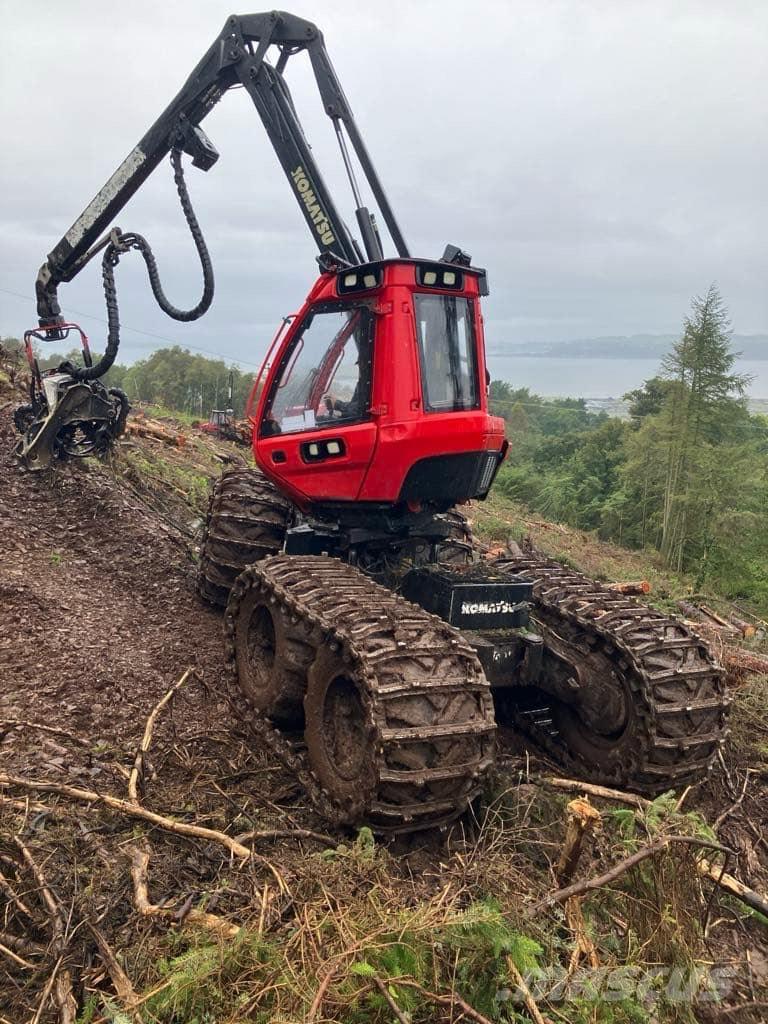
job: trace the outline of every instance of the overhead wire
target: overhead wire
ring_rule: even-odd
[[[262,363],[256,363],[229,355],[186,343],[180,344],[179,340],[141,329],[136,328],[123,324],[122,329],[130,332],[159,340],[174,346],[178,346],[238,364],[260,369]],[[71,312],[81,317],[106,325],[109,324],[105,318],[68,306]],[[0,292],[21,299],[34,305],[36,300],[32,297],[0,286]]]

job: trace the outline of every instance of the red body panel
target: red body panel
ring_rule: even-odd
[[[465,272],[463,290],[457,292],[418,286],[413,262],[393,261],[383,264],[382,284],[375,289],[339,296],[336,274],[324,274],[315,284],[300,312],[279,339],[278,351],[269,354],[251,395],[259,400],[254,420],[261,425],[267,411],[270,394],[292,341],[312,306],[327,301],[369,302],[376,316],[370,418],[361,424],[319,424],[310,431],[263,436],[254,430],[254,456],[264,473],[302,508],[326,501],[396,503],[408,471],[420,460],[441,455],[503,450],[504,442],[504,420],[488,415],[484,342],[477,275]],[[473,301],[479,403],[475,410],[430,412],[424,406],[413,298],[414,292],[457,295]],[[344,443],[346,454],[328,461],[309,463],[302,459],[300,448],[306,441],[339,437]]]

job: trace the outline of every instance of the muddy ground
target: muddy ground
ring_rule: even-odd
[[[225,667],[220,614],[204,606],[195,594],[194,536],[196,512],[167,489],[140,483],[117,453],[114,465],[88,462],[60,467],[50,476],[21,471],[10,451],[14,440],[10,406],[0,403],[0,770],[27,778],[59,782],[125,797],[127,776],[151,709],[188,667],[195,671],[157,724],[146,780],[146,803],[163,813],[234,833],[254,828],[325,829],[294,782],[265,752],[249,748],[221,695]],[[78,804],[62,807],[54,798],[11,787],[5,795],[17,802],[0,807],[0,874],[13,875],[22,840],[46,875],[65,916],[77,907],[83,921],[97,922],[134,978],[146,977],[145,943],[166,924],[136,918],[124,850],[135,838],[135,823]],[[264,888],[263,875],[221,885],[220,875],[228,860],[207,844],[187,844],[151,830],[150,896],[177,908],[211,891],[225,914],[242,917],[254,912]],[[721,828],[720,840],[737,850],[729,868],[750,884],[766,889],[765,772],[748,776],[737,752],[687,799],[711,822],[744,794]],[[761,995],[768,955],[766,926],[730,905],[714,914],[723,920],[709,938],[712,961],[742,965],[748,953],[755,972],[734,989],[727,1009],[701,1011],[705,1019],[761,1020]],[[50,947],[51,932],[45,917],[32,908],[23,933],[30,945],[18,953],[28,968],[0,955],[0,1021],[58,1020],[56,1001],[43,999],[51,964],[39,950]],[[423,838],[392,851],[394,876],[430,875],[424,891],[439,884],[435,866],[448,859],[439,839]],[[94,953],[83,922],[70,956],[77,999],[115,985]],[[278,839],[268,847],[269,858],[287,880],[295,875],[315,844]],[[519,785],[522,770],[548,767],[520,747],[506,750],[505,765]],[[18,937],[21,911],[5,902],[5,916],[0,933]],[[547,885],[547,872],[538,864],[531,872],[532,884]],[[266,911],[276,924],[286,912],[279,900]],[[130,444],[161,450],[162,442],[132,440]],[[211,475],[221,467],[215,455],[209,461]]]

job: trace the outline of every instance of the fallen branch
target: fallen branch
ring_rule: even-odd
[[[399,1007],[390,992],[388,987],[380,977],[374,974],[372,979],[397,1019],[402,1024],[411,1024],[410,1018],[406,1016]]]
[[[546,777],[539,779],[534,779],[533,782],[540,782],[549,787],[579,794],[587,794],[616,802],[621,802],[637,808],[643,810],[650,806],[650,801],[636,794],[574,780],[556,777]]]
[[[36,965],[24,959],[0,942],[0,953],[6,956],[19,966],[28,970],[36,970],[39,965]]]
[[[432,992],[413,980],[401,978],[393,979],[393,983],[402,986],[413,988],[431,1001],[443,1006],[449,1006],[451,1010],[459,1009],[463,1015],[479,1024],[494,1024],[490,1020],[470,1005],[454,992],[450,995],[443,995]]]
[[[698,873],[714,882],[721,888],[764,916],[768,919],[768,899],[746,885],[728,873],[722,872],[720,868],[703,858],[697,864]]]
[[[36,802],[28,800],[15,800],[0,793],[0,803],[11,807],[25,814],[29,812],[40,814],[54,815],[54,809],[46,805]]]
[[[174,909],[152,903],[148,893],[148,868],[150,857],[148,850],[134,846],[127,849],[131,864],[131,875],[133,886],[135,907],[142,916],[163,918],[179,924],[179,917]],[[183,922],[197,925],[215,933],[221,938],[232,939],[240,933],[241,928],[218,916],[192,908],[185,913]]]
[[[704,859],[696,861],[697,870],[700,875],[712,881],[721,888],[740,899],[749,906],[768,916],[768,900],[763,896],[727,872],[722,872]],[[621,802],[643,810],[652,805],[650,801],[638,795],[572,780],[553,777],[548,777],[537,781],[554,788],[571,792],[586,793],[616,802]],[[722,760],[723,768],[726,763]]]
[[[745,797],[750,775],[756,770],[748,768],[745,773],[745,778],[740,792],[738,796],[729,807],[725,810],[716,818],[712,828],[713,832],[717,833],[720,827],[727,819],[742,803]]]
[[[221,831],[179,822],[148,810],[141,806],[108,794],[101,794],[91,790],[83,790],[66,784],[37,780],[29,780],[6,773],[0,773],[0,786],[15,786],[29,790],[56,793],[75,801],[90,804],[97,804],[150,823],[166,831],[183,836],[213,842],[225,848],[244,863],[249,860],[254,860],[264,865],[274,876],[282,893],[287,891],[285,880],[271,862]]]
[[[89,742],[74,734],[66,730],[51,726],[26,720],[3,719],[0,731],[17,728],[26,728],[40,731],[66,738],[79,745],[85,747],[90,746]]]
[[[628,871],[650,857],[666,851],[671,844],[677,843],[713,849],[723,853],[733,852],[720,845],[694,836],[673,835],[661,837],[652,843],[620,861],[609,870],[598,877],[583,880],[552,892],[527,909],[526,916],[530,917],[539,911],[555,903],[562,903],[571,898],[603,887],[615,881]]]
[[[141,1024],[141,1018],[136,1009],[139,999],[128,976],[117,959],[105,935],[93,923],[89,923],[89,928],[97,944],[101,959],[109,975],[117,995],[136,1024]]]
[[[43,955],[45,952],[45,947],[30,940],[20,938],[7,932],[0,931],[0,942],[18,953],[28,956],[33,955]]]
[[[52,894],[42,871],[32,856],[30,851],[18,836],[14,836],[14,841],[21,854],[24,861],[35,880],[40,895],[49,913],[52,933],[52,947],[58,958],[58,967],[52,988],[59,1010],[61,1024],[75,1024],[77,1013],[77,1004],[74,997],[71,973],[68,968],[61,967],[66,947],[66,939],[64,923],[59,906]],[[42,1000],[38,1007],[38,1016],[42,1011],[44,1003]]]
[[[230,853],[244,861],[252,857],[252,851],[221,831],[175,821],[127,801],[108,794],[103,794],[90,790],[85,790],[65,784],[38,780],[29,780],[5,773],[0,773],[0,786],[13,786],[34,791],[55,793],[78,802],[101,805],[135,818],[141,819],[167,831],[180,835],[214,842],[225,847]]]
[[[339,839],[308,829],[296,828],[294,829],[281,829],[255,830],[239,834],[234,838],[241,843],[262,840],[268,840],[281,838],[310,839],[331,847],[337,847]]]
[[[0,870],[0,891],[4,892],[8,900],[25,916],[31,920],[34,920],[32,913],[26,903],[20,898],[2,872]]]
[[[511,956],[507,956],[507,963],[510,973],[522,996],[529,1013],[535,1024],[547,1024],[546,1018],[544,1018],[534,998],[521,973],[514,962]]]
[[[307,1024],[313,1024],[322,1005],[323,1000],[330,984],[336,973],[336,968],[331,966],[326,972],[318,987],[307,1015],[306,1020]]]
[[[128,782],[128,796],[130,803],[139,804],[138,791],[140,776],[143,784],[144,760],[150,746],[155,722],[159,714],[177,691],[186,681],[192,671],[191,666],[183,674],[177,682],[170,688],[156,705],[148,717],[140,746],[136,754],[133,766],[131,770]]]
[[[725,631],[734,629],[734,625],[725,618],[721,616],[708,606],[702,604],[700,607],[701,611],[712,620],[719,625],[722,626]]]
[[[31,1020],[30,1024],[39,1024],[44,1009],[46,1005],[51,991],[54,985],[58,980],[58,974],[64,958],[60,955],[49,975],[38,1003],[37,1009],[34,1016]]]

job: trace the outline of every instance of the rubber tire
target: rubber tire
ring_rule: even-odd
[[[267,478],[256,469],[226,470],[215,484],[211,495],[201,543],[197,587],[202,598],[217,607],[225,607],[235,580],[246,567],[282,549],[291,507]]]
[[[283,727],[293,728],[300,727],[303,721],[303,701],[306,685],[306,673],[314,654],[314,649],[300,638],[301,627],[291,626],[277,605],[271,601],[262,590],[256,588],[249,591],[239,605],[235,626],[235,660],[238,684],[255,709]],[[259,633],[271,643],[258,645]],[[261,649],[254,650],[254,641]],[[263,627],[259,631],[259,619]]]
[[[366,719],[359,688],[354,678],[337,654],[321,647],[308,673],[308,682],[304,703],[305,730],[304,735],[309,762],[321,788],[341,803],[364,801],[367,806],[375,797],[378,786],[375,745],[376,731]],[[329,732],[324,713],[327,694],[336,681],[342,679],[349,682],[350,690],[356,691],[358,699],[349,701],[350,718],[356,717],[354,732],[360,741],[355,759],[360,771],[351,777],[340,770],[329,751]]]

